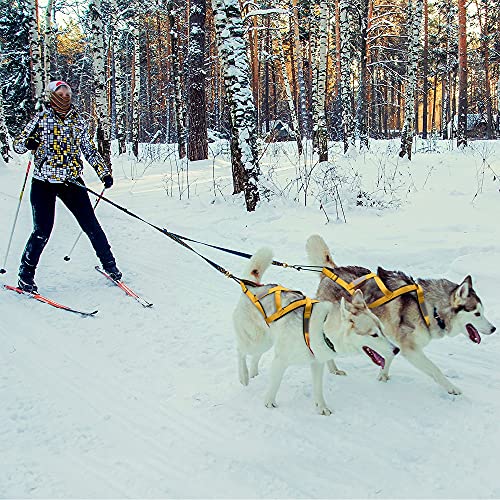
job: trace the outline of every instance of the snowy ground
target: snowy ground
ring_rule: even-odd
[[[97,214],[109,237],[126,282],[156,304],[145,310],[93,270],[96,261],[89,243],[82,237],[69,263],[63,261],[79,231],[65,207],[58,205],[56,226],[37,273],[40,292],[71,306],[100,311],[96,317],[84,319],[0,289],[0,497],[158,498],[499,498],[500,494],[498,467],[500,397],[500,336],[483,337],[481,345],[472,344],[465,336],[432,343],[425,351],[465,394],[452,397],[401,358],[394,361],[390,383],[376,382],[377,369],[364,355],[338,361],[349,377],[325,376],[325,398],[335,413],[329,417],[317,416],[313,410],[309,367],[290,367],[278,396],[279,409],[268,410],[263,403],[271,356],[264,356],[261,374],[245,388],[239,384],[230,315],[241,291],[197,257],[158,232],[103,203]],[[180,201],[176,172],[170,176],[171,162],[114,160],[116,182],[108,197],[154,223],[193,238],[249,252],[263,245],[273,246],[276,259],[296,264],[306,263],[304,245],[309,234],[320,233],[331,247],[337,263],[401,269],[416,277],[446,277],[457,282],[470,273],[490,321],[500,327],[500,268],[499,184],[489,167],[500,173],[500,143],[477,143],[462,153],[441,142],[433,152],[416,154],[412,162],[398,160],[394,143],[379,142],[370,155],[334,160],[344,176],[340,188],[348,224],[337,222],[334,199],[322,199],[319,187],[304,206],[288,197],[272,198],[251,215],[231,196],[230,169],[225,157],[189,166],[190,199],[184,190]],[[26,155],[0,168],[0,239],[2,264],[27,160]],[[15,283],[18,261],[32,225],[28,195],[23,202],[3,283]],[[268,271],[267,279],[314,294],[318,276],[274,267]],[[277,150],[263,160],[283,188],[296,174],[292,151]],[[357,207],[347,192],[355,181],[386,209]],[[201,251],[238,275],[247,261],[200,247]],[[101,189],[88,166],[85,177],[90,186]],[[320,197],[331,223],[318,207]]]

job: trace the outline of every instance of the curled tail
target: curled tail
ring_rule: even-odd
[[[306,250],[310,264],[314,266],[323,266],[333,268],[337,267],[332,257],[329,249],[322,237],[318,235],[313,235],[308,238],[306,245]]]
[[[264,247],[260,249],[253,255],[245,272],[245,278],[260,284],[263,275],[267,268],[270,266],[273,259],[273,254],[272,250],[268,247]]]

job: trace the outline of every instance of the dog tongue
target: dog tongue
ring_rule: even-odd
[[[470,338],[472,342],[479,344],[481,342],[481,338],[476,328],[471,324],[466,324],[466,329]]]
[[[385,359],[379,354],[377,352],[366,346],[362,346],[364,351],[370,358],[375,364],[383,368],[384,368],[385,364]]]

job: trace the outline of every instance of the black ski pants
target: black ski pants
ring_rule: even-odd
[[[82,229],[88,237],[95,251],[103,266],[106,267],[115,261],[105,234],[96,218],[93,208],[86,190],[74,184],[52,183],[45,181],[34,179],[32,181],[30,199],[32,207],[33,221],[33,231],[28,240],[21,261],[21,266],[28,266],[34,269],[38,263],[42,252],[49,239],[55,221],[55,214],[56,196],[62,201],[74,216]],[[82,179],[78,178],[78,182],[83,184]]]

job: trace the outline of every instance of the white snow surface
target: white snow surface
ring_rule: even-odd
[[[264,355],[260,373],[246,388],[239,384],[231,315],[240,293],[238,285],[156,230],[103,202],[96,209],[128,285],[155,304],[146,310],[92,269],[98,262],[86,237],[81,238],[68,263],[64,260],[80,230],[65,207],[58,201],[55,227],[36,274],[40,292],[64,304],[87,310],[100,309],[95,318],[83,318],[0,289],[0,498],[499,498],[498,451],[500,447],[500,339],[497,333],[474,345],[465,335],[432,342],[425,352],[464,393],[453,397],[399,356],[393,363],[389,383],[377,382],[378,368],[362,355],[337,361],[349,376],[340,378],[325,372],[325,399],[334,413],[328,418],[314,413],[309,366],[289,367],[277,397],[279,408],[267,409],[263,402],[273,353]],[[358,172],[367,192],[381,193],[380,176],[389,179],[386,169],[399,173],[398,202],[380,210],[344,202],[347,224],[336,220],[335,204],[325,204],[330,223],[312,198],[307,207],[282,196],[261,203],[255,213],[246,213],[242,197],[231,197],[230,164],[225,156],[189,165],[190,199],[184,189],[179,200],[177,184],[169,197],[172,161],[136,162],[127,156],[113,157],[115,184],[107,193],[109,198],[157,225],[192,238],[250,253],[264,245],[273,247],[276,260],[307,265],[304,245],[308,236],[317,232],[326,239],[338,264],[402,270],[414,277],[445,277],[458,283],[469,273],[490,321],[500,327],[500,268],[499,181],[492,172],[500,172],[500,143],[477,143],[461,152],[442,142],[431,152],[416,152],[411,162],[397,158],[397,143],[375,142],[371,153],[345,158],[334,156],[339,169]],[[0,166],[0,254],[3,261],[27,161],[27,155]],[[22,205],[2,284],[15,284],[18,262],[32,226],[28,188]],[[314,295],[319,279],[315,273],[272,267],[263,279]],[[272,165],[284,184],[296,175],[291,143],[286,153],[262,160],[263,171]],[[197,245],[196,249],[238,275],[248,261]],[[85,177],[88,186],[100,191],[101,184],[87,164]]]

